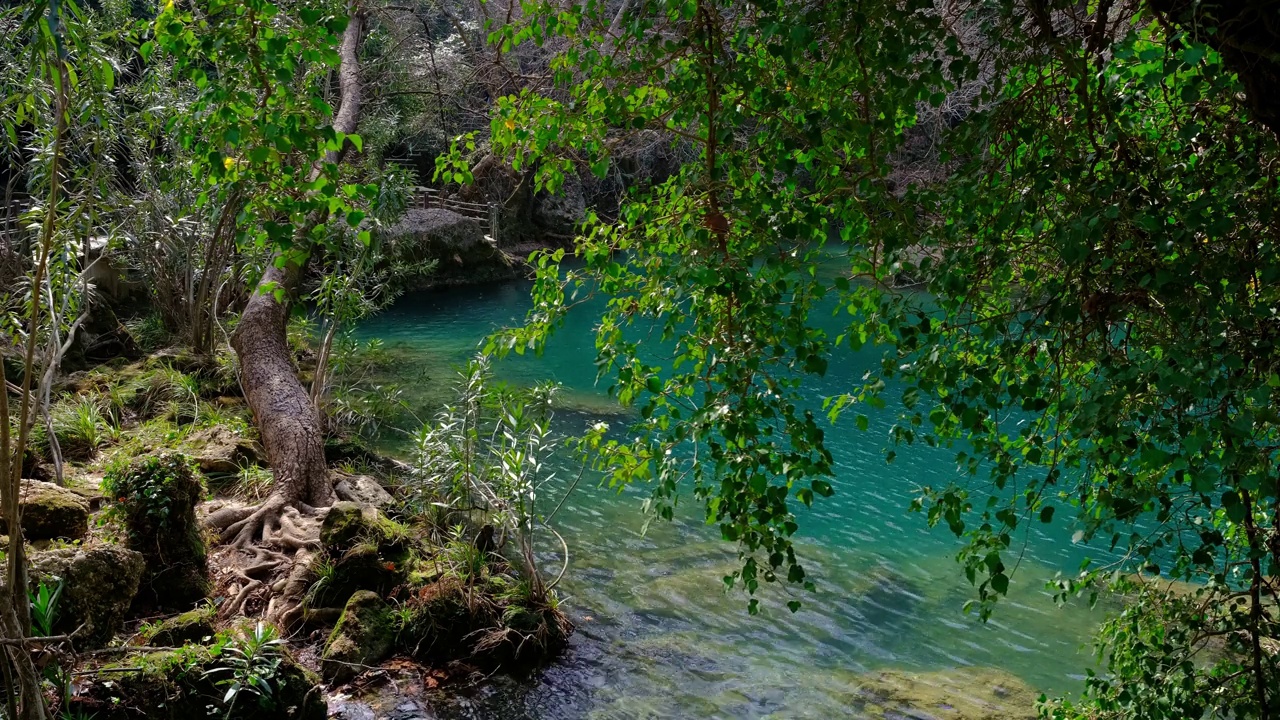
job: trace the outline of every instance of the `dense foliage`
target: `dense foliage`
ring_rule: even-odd
[[[1267,718],[1280,703],[1275,652],[1274,579],[1277,568],[1275,362],[1278,185],[1276,137],[1250,118],[1238,78],[1203,36],[1191,38],[1165,15],[1130,3],[737,3],[652,1],[613,24],[594,2],[565,11],[546,7],[528,25],[495,33],[497,43],[565,41],[553,89],[500,101],[491,131],[493,146],[553,189],[578,161],[601,173],[616,136],[645,129],[697,147],[699,157],[658,187],[634,189],[616,221],[592,219],[578,248],[586,267],[573,270],[544,255],[530,325],[494,341],[499,350],[539,348],[584,291],[610,298],[598,332],[599,366],[621,400],[641,406],[637,439],[603,446],[614,482],[652,479],[663,509],[686,483],[744,558],[738,577],[754,592],[762,579],[810,583],[792,546],[796,504],[836,491],[820,423],[798,404],[797,384],[825,370],[832,354],[873,344],[885,350],[877,370],[828,404],[832,420],[852,413],[860,426],[894,394],[906,409],[892,432],[894,442],[954,446],[962,478],[950,486],[925,488],[915,507],[968,540],[960,557],[984,617],[1007,588],[1026,523],[1073,522],[1079,538],[1120,552],[1121,560],[1062,581],[1062,595],[1090,592],[1129,571],[1206,583],[1189,601],[1149,588],[1122,618],[1105,626],[1100,653],[1111,674],[1089,680],[1087,706],[1049,705],[1046,713],[1194,718],[1208,712]],[[814,304],[831,295],[849,317],[846,333],[830,338],[815,323]],[[677,348],[670,362],[645,354],[632,327],[652,328]],[[463,162],[465,144],[441,166],[446,175]],[[816,271],[829,260],[845,267],[834,279]]]

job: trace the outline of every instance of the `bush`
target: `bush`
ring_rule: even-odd
[[[144,456],[123,468],[113,467],[106,475],[102,486],[113,500],[126,528],[128,547],[143,554],[147,562],[147,570],[139,596],[139,602],[164,608],[185,609],[208,594],[206,549],[195,514],[195,507],[204,495],[204,488],[187,457],[177,453],[166,453],[158,456]]]

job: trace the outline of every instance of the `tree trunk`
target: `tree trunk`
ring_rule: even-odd
[[[254,414],[275,480],[275,491],[287,505],[319,507],[331,505],[334,497],[324,457],[322,428],[318,412],[298,377],[287,341],[288,297],[278,299],[271,287],[289,293],[296,285],[302,269],[296,266],[277,267],[273,264],[263,276],[258,289],[250,299],[231,340],[240,361],[241,381]]]
[[[324,456],[322,426],[317,408],[298,377],[287,342],[287,325],[290,298],[296,292],[305,260],[288,261],[283,254],[277,253],[250,299],[231,340],[240,362],[242,384],[256,421],[275,479],[273,502],[284,507],[311,508],[329,506],[335,499]],[[356,130],[361,100],[357,52],[364,19],[354,6],[339,49],[341,104],[332,126],[337,131],[348,135]],[[295,240],[306,242],[310,229],[325,219],[317,214],[295,232]],[[333,151],[326,158],[327,162],[338,162],[339,152]]]

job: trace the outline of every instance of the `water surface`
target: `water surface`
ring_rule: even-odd
[[[943,529],[928,531],[923,517],[906,512],[917,486],[944,484],[956,476],[953,451],[921,447],[899,448],[896,463],[886,464],[884,454],[893,408],[874,416],[867,432],[846,423],[827,428],[827,443],[837,462],[836,496],[799,511],[799,547],[809,575],[818,581],[817,593],[791,592],[805,604],[795,615],[785,609],[786,594],[770,592],[761,615],[749,616],[744,594],[725,591],[721,579],[736,563],[733,548],[719,540],[718,531],[701,523],[701,509],[686,497],[673,523],[647,522],[640,507],[649,490],[638,486],[619,493],[591,482],[582,482],[553,522],[573,549],[568,572],[559,589],[578,628],[567,657],[540,675],[521,699],[522,711],[535,718],[751,717],[847,717],[860,673],[889,668],[923,672],[978,666],[999,668],[1050,694],[1075,691],[1090,660],[1089,637],[1102,615],[1081,606],[1057,607],[1043,584],[1057,571],[1074,572],[1085,553],[1070,542],[1069,528],[1026,527],[1024,550],[1007,599],[985,626],[960,608],[975,595],[954,559],[959,543]],[[446,388],[486,334],[499,327],[519,323],[529,305],[529,284],[520,282],[450,289],[410,295],[359,329],[361,338],[381,338],[399,358],[391,374],[425,418],[446,395]],[[498,376],[520,384],[552,379],[564,385],[567,406],[558,419],[569,433],[601,419],[621,425],[628,417],[595,382],[591,307],[571,316],[542,358],[516,357],[495,364]],[[834,361],[826,377],[810,385],[813,403],[851,387],[873,355]],[[548,565],[559,569],[557,556],[548,553]],[[548,510],[561,498],[547,497]]]

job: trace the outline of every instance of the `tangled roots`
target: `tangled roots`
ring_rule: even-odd
[[[204,524],[217,534],[223,546],[218,556],[227,598],[219,613],[226,617],[243,614],[252,599],[262,597],[266,600],[265,615],[274,618],[291,616],[300,599],[289,581],[296,567],[306,567],[312,551],[319,546],[319,531],[322,518],[320,509],[291,504],[278,494],[274,494],[257,507],[233,503],[208,505],[204,513]]]

